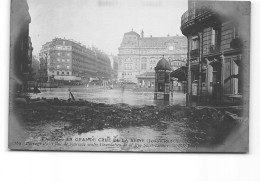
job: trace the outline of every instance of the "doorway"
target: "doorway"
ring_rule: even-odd
[[[214,101],[219,101],[221,98],[221,66],[215,66],[213,67],[212,84],[212,97]]]

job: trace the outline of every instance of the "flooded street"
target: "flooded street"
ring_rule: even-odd
[[[112,104],[123,103],[131,105],[156,105],[156,102],[154,100],[154,93],[152,92],[136,92],[131,90],[113,89],[94,88],[80,87],[74,87],[72,88],[66,87],[62,88],[55,88],[49,89],[49,88],[42,90],[42,93],[36,94],[31,94],[32,98],[40,98],[44,97],[49,98],[53,98],[58,97],[56,98],[67,100],[69,97],[69,88],[76,99],[83,99],[91,102]],[[169,105],[180,105],[184,106],[186,105],[185,98],[186,98],[184,93],[183,95],[183,92],[173,92],[173,96],[170,98]]]
[[[152,92],[136,92],[128,90],[123,91],[119,89],[81,88],[70,88],[76,100],[75,102],[68,102],[69,94],[68,88],[56,88],[37,94],[32,94],[30,103],[14,106],[13,113],[18,117],[12,116],[11,122],[15,122],[18,118],[21,127],[25,133],[18,139],[22,142],[14,142],[14,147],[18,146],[24,148],[31,150],[57,150],[80,151],[123,151],[146,152],[191,152],[200,147],[216,146],[222,144],[228,134],[237,123],[229,120],[225,113],[225,109],[219,110],[208,107],[204,108],[190,107],[185,107],[185,94],[178,92],[174,92],[170,100],[169,105],[165,104],[161,105],[154,101]]]

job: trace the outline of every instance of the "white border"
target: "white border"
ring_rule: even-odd
[[[1,28],[0,41],[0,79],[1,83],[0,97],[1,101],[0,106],[1,117],[0,126],[0,183],[42,183],[46,184],[55,183],[122,183],[181,183],[185,182],[190,183],[201,183],[201,181],[218,183],[221,181],[225,183],[238,183],[235,181],[240,181],[243,183],[252,183],[257,180],[260,181],[260,126],[259,111],[260,97],[259,93],[260,85],[259,79],[260,62],[259,55],[260,51],[259,42],[260,29],[259,31],[260,7],[260,2],[256,0],[252,0],[251,33],[251,93],[250,116],[250,154],[159,154],[113,153],[99,153],[37,152],[11,152],[7,150],[8,95],[9,65],[9,12],[10,0],[1,0],[0,21]]]

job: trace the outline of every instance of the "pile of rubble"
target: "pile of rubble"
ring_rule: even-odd
[[[177,123],[183,126],[189,126],[190,130],[209,132],[215,137],[221,134],[228,133],[236,124],[236,120],[227,113],[227,109],[221,110],[215,108],[209,107],[200,108],[179,106],[167,106],[163,107],[151,106],[130,106],[126,104],[117,104],[113,105],[101,103],[94,103],[82,100],[75,101],[67,100],[61,100],[57,98],[51,99],[41,98],[43,99],[36,99],[24,101],[19,99],[15,101],[15,104],[13,109],[25,123],[29,124],[46,123],[56,122],[58,121],[69,122],[69,126],[64,127],[68,130],[79,133],[110,128],[122,128],[132,126],[154,126],[154,125]]]

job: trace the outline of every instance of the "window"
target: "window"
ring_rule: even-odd
[[[60,67],[60,65],[57,65],[57,69],[61,68]]]
[[[62,62],[65,62],[65,59],[62,59]]]
[[[60,58],[57,58],[57,61],[60,61]]]
[[[71,67],[67,66],[67,70],[68,69]]]
[[[154,69],[156,66],[156,60],[153,56],[150,60],[150,64],[149,68],[150,70],[154,70]]]
[[[57,75],[59,75],[59,71],[57,71]]]
[[[64,72],[61,73],[64,74]]]
[[[58,53],[57,53],[59,57],[60,55],[59,51]]]
[[[235,39],[239,37],[238,24],[235,24],[233,28],[233,39]]]
[[[173,51],[174,47],[173,46],[169,46],[168,49],[168,50]]]
[[[144,56],[141,60],[141,70],[146,70],[147,68],[147,60]]]
[[[216,32],[214,28],[212,28],[211,37],[211,46],[215,46],[216,38]]]
[[[67,53],[67,56],[70,56],[70,53]]]
[[[70,59],[67,59],[67,62],[70,62]]]
[[[67,72],[67,75],[69,75],[69,72]]]
[[[199,45],[199,43],[198,36],[196,36],[192,38],[191,43],[191,49],[192,47],[191,51],[192,50],[198,49]]]

